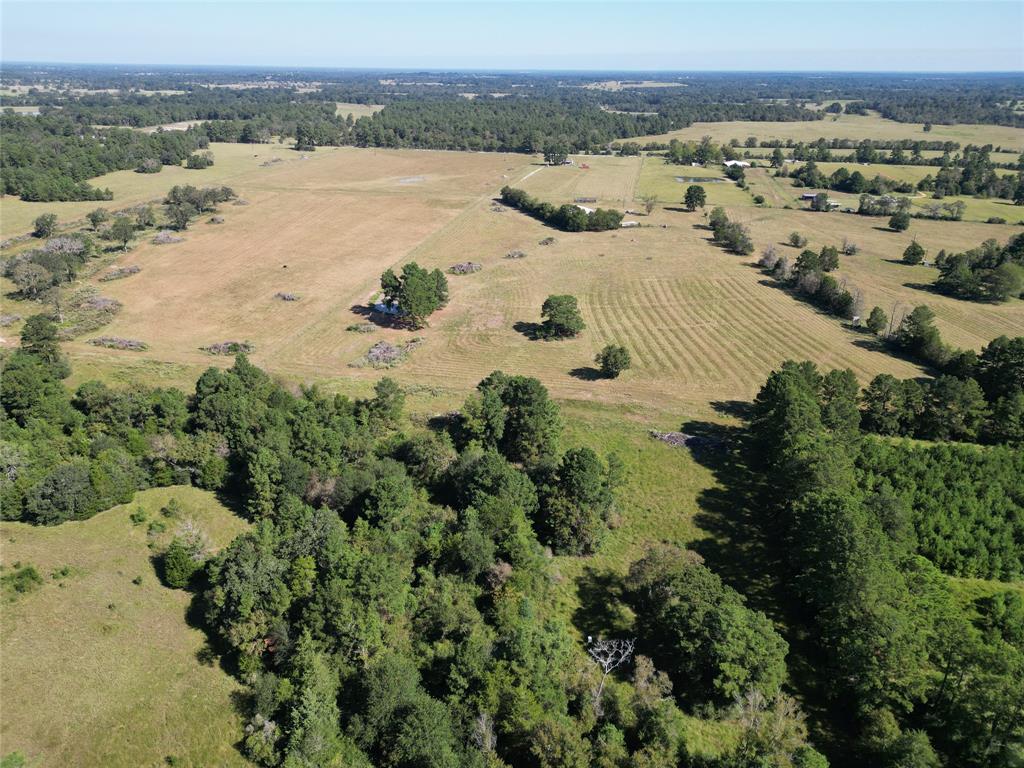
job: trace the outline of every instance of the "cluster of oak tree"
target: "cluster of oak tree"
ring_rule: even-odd
[[[585,231],[602,231],[620,228],[623,216],[620,211],[600,208],[590,211],[585,210],[580,205],[564,204],[558,207],[538,200],[522,190],[506,186],[500,190],[500,198],[503,203],[538,219],[548,225],[564,231],[574,232]]]

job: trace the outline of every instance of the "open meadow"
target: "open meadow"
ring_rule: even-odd
[[[164,547],[181,521],[192,520],[205,531],[214,547],[223,547],[247,527],[208,492],[181,486],[139,492],[133,503],[113,508],[88,520],[51,527],[1,522],[3,574],[21,566],[34,566],[43,581],[34,591],[12,597],[5,589],[2,634],[3,662],[0,677],[4,694],[1,738],[4,754],[19,751],[38,768],[85,765],[125,768],[169,764],[193,767],[249,765],[232,746],[242,729],[233,699],[242,690],[206,649],[206,634],[188,618],[191,594],[162,585],[156,573],[150,543]],[[168,519],[159,512],[173,497],[182,505],[181,519]],[[146,519],[134,524],[130,516],[142,509]],[[149,532],[153,523],[167,527],[164,532]]]
[[[141,340],[150,347],[144,352],[101,350],[80,339],[65,346],[84,364],[111,367],[170,363],[193,370],[231,360],[206,354],[199,348],[226,340],[251,342],[254,362],[294,380],[377,380],[382,372],[350,366],[376,341],[424,340],[405,363],[388,373],[404,384],[467,391],[495,368],[537,376],[561,398],[619,404],[636,401],[670,413],[682,405],[704,409],[712,399],[750,397],[768,372],[785,358],[808,358],[828,367],[851,367],[864,383],[881,371],[909,377],[922,369],[880,349],[868,337],[788,295],[752,265],[756,257],[736,257],[711,244],[701,212],[686,212],[680,201],[688,183],[704,177],[710,205],[723,204],[733,218],[749,226],[757,251],[785,240],[793,229],[806,233],[815,249],[849,238],[862,248],[856,257],[844,258],[838,273],[863,292],[866,304],[903,311],[924,302],[936,309],[941,330],[952,343],[978,348],[999,333],[1019,333],[1024,326],[1024,302],[982,306],[937,295],[923,288],[935,271],[893,263],[914,236],[931,252],[965,250],[992,236],[1003,241],[1016,231],[1009,226],[915,220],[907,234],[890,233],[875,218],[753,206],[752,195],[710,170],[669,165],[656,157],[577,156],[575,165],[550,168],[524,156],[344,148],[300,156],[293,152],[265,168],[260,157],[242,158],[217,145],[219,180],[232,185],[248,205],[222,205],[224,224],[193,223],[181,243],[158,246],[142,240],[113,263],[143,268],[130,278],[95,286],[125,306],[109,325],[94,334]],[[419,333],[375,325],[369,334],[345,330],[366,322],[366,305],[377,292],[380,272],[411,260],[444,270],[458,261],[480,262],[480,273],[449,277],[451,302]],[[640,227],[600,233],[562,233],[492,200],[503,184],[514,184],[555,205],[586,197],[599,206],[642,209],[641,197],[653,194],[660,201],[651,215],[629,215]],[[548,343],[529,338],[544,298],[553,292],[577,295],[588,330],[575,339]],[[618,380],[594,380],[593,357],[605,344],[616,342],[631,348],[635,367]],[[752,173],[752,190],[780,181]],[[279,301],[277,292],[297,293],[299,301]],[[505,258],[518,249],[526,258]]]
[[[698,140],[708,134],[719,142],[727,142],[734,138],[742,142],[749,136],[755,136],[759,141],[775,139],[811,142],[820,138],[879,139],[934,141],[953,141],[962,144],[991,145],[1018,154],[1024,150],[1024,129],[1005,126],[960,124],[944,125],[935,123],[929,131],[924,131],[922,124],[896,122],[875,114],[863,115],[828,115],[822,120],[794,122],[698,122],[685,128],[664,134],[639,137],[631,140],[642,144],[649,141],[666,142],[674,138],[681,140]]]
[[[413,151],[337,149],[302,155],[278,146],[215,145],[216,165],[207,171],[167,169],[159,175],[116,174],[137,185],[120,187],[114,205],[157,197],[169,182],[230,184],[249,205],[222,207],[225,224],[194,223],[180,244],[157,246],[142,240],[113,264],[138,264],[143,271],[127,279],[96,286],[125,306],[113,322],[95,334],[142,340],[150,347],[143,353],[97,349],[82,339],[68,345],[74,357],[108,366],[171,363],[197,370],[220,361],[199,348],[225,340],[250,341],[255,362],[296,380],[377,379],[380,372],[350,367],[377,339],[407,340],[414,334],[381,326],[368,335],[345,330],[360,322],[383,269],[411,260],[442,269],[468,259],[484,265],[481,273],[451,277],[451,303],[418,335],[426,341],[403,366],[390,372],[402,382],[467,390],[496,368],[538,376],[561,397],[616,403],[640,401],[670,410],[681,402],[700,407],[716,397],[749,397],[765,374],[786,357],[807,357],[827,366],[850,366],[863,382],[881,371],[910,376],[921,369],[875,348],[863,335],[787,295],[752,266],[753,258],[732,256],[711,244],[700,213],[687,213],[679,203],[687,185],[706,178],[709,206],[719,204],[750,227],[757,249],[784,241],[792,230],[804,231],[815,248],[849,238],[861,247],[859,255],[843,260],[839,274],[863,292],[867,304],[902,311],[926,302],[937,311],[940,327],[951,342],[977,348],[999,333],[1019,333],[1024,325],[1023,304],[980,305],[943,297],[917,287],[930,282],[935,270],[893,263],[913,236],[931,252],[967,249],[992,236],[1005,241],[1013,227],[915,220],[908,234],[887,233],[874,218],[752,206],[752,196],[710,169],[669,165],[656,157],[577,157],[573,166],[547,167],[523,156]],[[640,209],[642,197],[653,195],[660,201],[653,214],[631,216],[641,227],[604,233],[562,233],[492,202],[498,188],[507,182],[555,204],[591,197],[601,206]],[[573,341],[539,342],[527,337],[546,295],[565,292],[578,296],[589,330]],[[617,381],[593,380],[592,357],[605,343],[625,343],[633,352],[635,368]],[[773,206],[784,205],[788,183],[751,171],[751,191],[779,187]],[[296,303],[276,300],[278,291],[299,294]],[[48,204],[67,219],[64,209],[91,203]],[[514,249],[528,254],[523,260],[503,258]]]

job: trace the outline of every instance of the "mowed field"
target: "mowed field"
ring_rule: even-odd
[[[775,139],[810,142],[819,138],[880,139],[903,139],[927,141],[954,141],[961,144],[992,145],[1017,154],[1024,150],[1024,129],[993,125],[933,125],[932,131],[924,132],[923,124],[897,122],[874,115],[851,115],[844,114],[815,121],[785,122],[699,122],[685,128],[665,134],[639,137],[631,140],[642,144],[649,141],[667,142],[673,138],[681,140],[697,140],[706,135],[711,135],[719,144],[735,138],[742,142],[749,136],[755,136],[759,141]]]
[[[675,177],[718,176],[712,171],[667,165],[655,157],[576,157],[576,166],[546,167],[525,156],[344,148],[234,174],[233,184],[249,205],[222,207],[226,224],[195,223],[180,244],[161,246],[141,243],[117,262],[142,266],[139,275],[97,287],[125,305],[113,322],[95,334],[142,340],[151,348],[143,353],[97,349],[84,339],[65,345],[86,369],[153,366],[166,361],[189,371],[231,360],[202,353],[200,347],[230,339],[254,344],[253,361],[294,380],[348,380],[354,387],[367,387],[384,373],[350,366],[381,338],[397,343],[419,336],[424,342],[404,364],[387,372],[401,382],[465,393],[493,369],[538,376],[559,398],[615,404],[643,403],[657,413],[706,412],[714,400],[752,397],[768,372],[786,358],[811,359],[826,367],[850,367],[864,383],[881,371],[904,377],[922,374],[920,367],[888,354],[864,334],[793,298],[753,266],[754,257],[738,257],[713,246],[701,212],[687,213],[680,204],[687,185]],[[844,259],[838,275],[863,292],[867,308],[877,303],[898,315],[923,302],[933,307],[949,342],[977,349],[999,334],[1024,334],[1024,302],[987,305],[958,301],[925,290],[935,270],[893,263],[914,236],[932,253],[968,249],[991,237],[1004,241],[1017,231],[1009,226],[915,220],[907,234],[890,233],[877,218],[752,206],[751,195],[729,182],[706,183],[710,205],[724,204],[732,217],[749,225],[758,252],[772,242],[794,259],[798,253],[780,245],[794,229],[806,233],[815,249],[848,237],[862,248],[857,256]],[[364,308],[377,289],[381,271],[412,260],[432,269],[471,259],[484,266],[476,275],[450,276],[451,302],[419,333],[381,327],[366,335],[345,330],[366,320]],[[493,196],[507,182],[555,204],[596,197],[596,205],[641,209],[640,197],[654,193],[661,202],[652,215],[630,214],[640,227],[604,233],[560,233],[514,210],[494,208]],[[554,292],[577,295],[588,329],[575,340],[543,342],[528,337],[545,298]],[[626,344],[634,357],[634,368],[616,381],[594,380],[593,357],[607,343]],[[298,293],[297,302],[275,300],[277,291]],[[524,260],[504,258],[512,249],[526,252]]]
[[[159,511],[173,496],[183,505],[183,517],[198,523],[216,548],[226,545],[247,526],[211,495],[188,486],[141,491],[133,503],[108,510],[88,520],[50,527],[0,522],[4,573],[16,563],[33,565],[45,581],[37,590],[4,603],[2,629],[2,752],[21,752],[33,767],[96,766],[124,768],[170,764],[193,767],[249,765],[233,747],[243,730],[232,699],[242,687],[214,662],[201,663],[196,659],[207,643],[203,632],[187,622],[190,594],[163,586],[155,573],[147,530],[148,521],[163,520],[168,530],[154,539],[158,552],[169,540],[179,521],[164,519]],[[147,523],[133,526],[128,515],[140,508],[146,511]]]
[[[164,166],[160,173],[142,174],[129,170],[112,172],[90,180],[90,184],[99,189],[109,188],[113,194],[112,201],[50,202],[27,202],[12,196],[0,196],[0,240],[31,231],[34,219],[41,214],[51,212],[57,214],[59,226],[82,220],[86,213],[100,207],[116,210],[148,202],[159,202],[173,185],[191,184],[196,186],[233,185],[239,178],[251,173],[265,162],[278,160],[282,162],[299,161],[301,154],[282,144],[250,145],[248,144],[211,144],[216,160],[215,166],[201,170],[189,170],[179,166]],[[321,150],[326,154],[331,150]]]

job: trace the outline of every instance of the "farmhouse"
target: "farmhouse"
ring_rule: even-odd
[[[723,163],[727,167],[738,167],[745,168],[750,167],[750,163],[745,161],[739,160],[728,160]]]

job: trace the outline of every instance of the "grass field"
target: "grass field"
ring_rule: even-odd
[[[708,206],[734,206],[751,205],[752,196],[740,188],[732,181],[724,177],[719,168],[694,167],[665,163],[663,158],[654,156],[643,156],[642,161],[643,165],[638,186],[638,196],[655,195],[663,205],[681,205],[686,190],[692,183],[703,186],[706,193]]]
[[[253,361],[293,380],[351,380],[365,387],[382,373],[348,366],[379,339],[405,340],[411,333],[382,327],[367,335],[344,330],[364,319],[360,313],[386,267],[412,260],[441,269],[469,259],[484,265],[478,274],[450,277],[451,303],[420,333],[426,343],[390,374],[403,383],[466,391],[494,368],[537,376],[560,398],[620,404],[639,401],[666,410],[704,407],[713,398],[750,398],[765,375],[786,357],[808,358],[827,366],[850,366],[864,382],[882,371],[909,377],[921,369],[876,348],[861,334],[785,294],[745,259],[712,246],[700,213],[686,213],[679,204],[686,186],[674,178],[716,172],[666,165],[658,158],[578,157],[576,166],[546,167],[524,156],[346,149],[235,172],[231,182],[250,205],[224,207],[225,225],[194,224],[183,243],[161,247],[142,242],[119,261],[142,266],[139,275],[100,286],[103,294],[122,301],[125,309],[99,334],[144,340],[151,348],[142,354],[89,347],[85,339],[65,345],[82,365],[102,370],[122,366],[159,378],[162,362],[189,372],[231,360],[205,355],[199,347],[230,339],[254,343]],[[931,282],[935,273],[921,266],[922,274],[892,263],[914,235],[931,251],[966,249],[990,237],[1006,240],[1013,227],[915,220],[909,233],[897,236],[873,218],[751,206],[751,195],[728,182],[705,184],[711,205],[720,203],[749,227],[758,250],[784,240],[793,229],[805,231],[815,247],[849,237],[863,249],[841,272],[864,292],[868,307],[927,303],[936,309],[943,332],[952,343],[978,348],[996,335],[1024,331],[1024,304],[1018,301],[996,306],[960,302],[912,286]],[[656,193],[663,202],[651,216],[634,216],[643,227],[602,233],[561,233],[513,210],[494,212],[491,197],[507,182],[555,204],[595,196],[599,205],[639,208],[642,194]],[[564,292],[577,295],[589,329],[577,339],[555,342],[532,341],[522,330],[539,320],[539,308],[547,294]],[[634,356],[634,368],[617,381],[593,380],[592,356],[608,342],[627,344]],[[762,178],[752,170],[752,192],[780,181]],[[278,290],[299,293],[298,303],[275,300]],[[515,248],[529,255],[520,261],[503,258]],[[537,245],[551,235],[555,245]]]
[[[235,144],[212,144],[211,148],[216,158],[216,166],[202,170],[188,170],[183,167],[164,166],[161,172],[156,174],[142,174],[131,171],[119,171],[103,175],[90,180],[91,185],[101,189],[110,188],[114,196],[113,201],[53,202],[27,202],[11,196],[0,197],[0,240],[31,231],[33,219],[41,214],[51,212],[57,214],[60,225],[82,219],[87,213],[100,206],[113,210],[163,198],[167,191],[176,184],[192,184],[197,186],[232,185],[242,176],[268,170],[259,166],[263,163],[278,157],[284,162],[299,160],[299,154],[282,144],[253,145]],[[331,150],[321,150],[325,155]]]
[[[384,108],[382,105],[373,105],[338,102],[336,105],[336,114],[343,117],[346,117],[351,114],[354,120],[362,117],[369,117]]]
[[[233,747],[242,729],[231,698],[240,687],[218,665],[201,663],[196,656],[205,645],[205,634],[188,623],[189,594],[162,586],[155,573],[145,525],[132,525],[128,515],[141,506],[152,520],[161,520],[159,510],[172,496],[182,502],[185,517],[193,519],[207,532],[215,546],[224,546],[246,526],[208,493],[185,486],[139,492],[134,503],[109,510],[86,521],[45,528],[10,522],[0,523],[4,569],[17,562],[34,565],[45,580],[41,588],[4,605],[2,629],[2,753],[21,751],[33,767],[100,766],[108,768],[162,765],[168,756],[187,767],[248,765]],[[165,544],[174,529],[175,521],[168,521],[168,532],[158,537],[158,545]],[[54,579],[50,574],[67,567],[67,574]]]
[[[1024,129],[991,125],[934,125],[931,131],[925,132],[922,124],[894,122],[875,115],[860,116],[843,114],[818,121],[784,122],[730,122],[696,123],[686,128],[664,134],[635,138],[637,142],[657,141],[666,142],[673,138],[684,140],[698,140],[705,135],[711,135],[716,141],[725,142],[735,138],[742,142],[749,136],[755,136],[759,140],[779,139],[809,142],[819,138],[882,139],[904,139],[928,141],[954,141],[964,145],[971,143],[979,145],[990,144],[1018,154],[1024,150]]]

